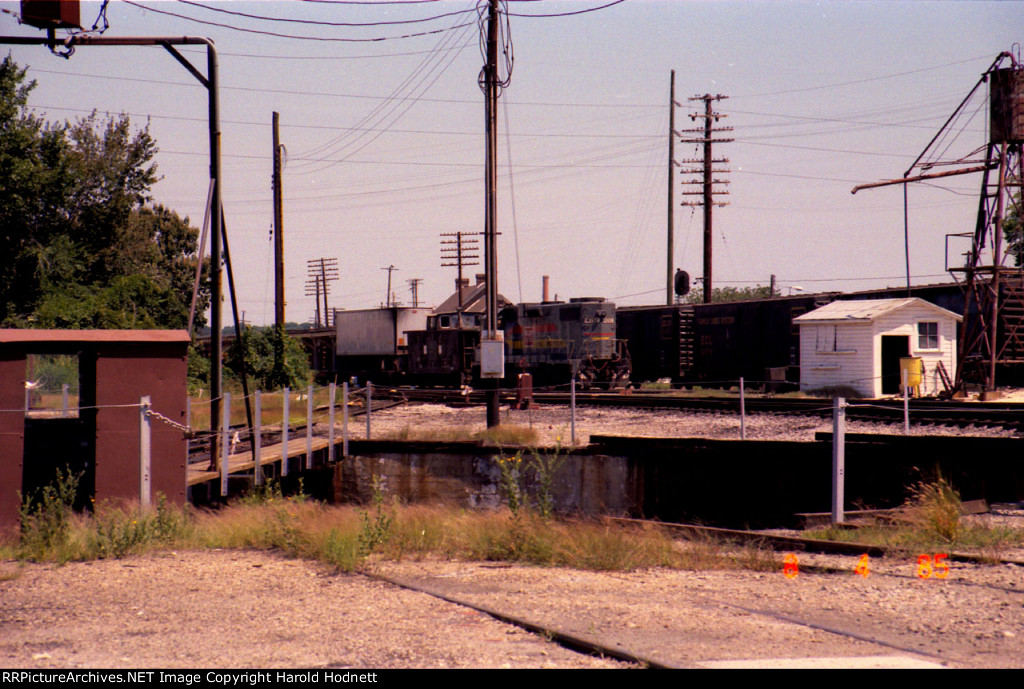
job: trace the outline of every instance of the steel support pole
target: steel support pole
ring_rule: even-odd
[[[845,399],[841,397],[834,398],[832,466],[832,512],[831,517],[833,523],[843,523],[845,519],[844,507],[845,501]]]
[[[150,508],[151,502],[151,422],[150,418],[151,402],[151,396],[142,396],[140,400],[140,474],[139,491],[140,509],[145,512]]]
[[[674,206],[673,200],[675,195],[674,190],[675,177],[674,172],[675,106],[675,70],[671,70],[670,93],[669,144],[667,198],[667,255],[666,292],[666,305],[672,305],[674,298]]]

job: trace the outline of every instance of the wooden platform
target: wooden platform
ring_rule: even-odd
[[[206,461],[188,466],[187,482],[188,486],[220,480],[220,472],[208,470]],[[250,451],[228,455],[228,463],[229,473],[241,473],[253,469],[253,459]],[[260,466],[281,462],[284,448],[282,444],[263,446],[260,452]],[[304,462],[307,451],[306,437],[289,438],[286,457],[291,458],[300,458]],[[312,438],[312,449],[314,453],[329,447],[329,440],[325,438],[316,437]],[[335,445],[341,444],[341,438],[336,438]]]

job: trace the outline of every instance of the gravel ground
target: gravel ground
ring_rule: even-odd
[[[576,437],[578,445],[587,442],[591,434],[661,437],[695,437],[735,439],[740,437],[740,418],[736,415],[669,410],[646,410],[630,408],[582,407],[576,410]],[[449,408],[443,405],[410,403],[374,413],[371,419],[372,438],[385,438],[409,430],[413,432],[462,429],[471,434],[486,429],[486,412],[484,407]],[[832,431],[832,419],[782,414],[748,414],[746,421],[746,437],[753,440],[813,441],[815,432]],[[502,423],[535,428],[541,442],[570,444],[571,412],[568,406],[544,405],[532,410],[515,410],[503,408],[501,412]],[[991,437],[1015,437],[1015,432],[999,428],[926,426],[911,426],[911,435],[965,435]],[[847,421],[847,433],[874,433],[903,434],[902,424]],[[365,422],[361,417],[350,425],[351,438],[365,438]]]
[[[262,552],[204,551],[172,553],[59,566],[0,563],[0,665],[12,668],[280,667],[311,668],[614,668],[637,666],[577,653],[470,608],[360,575],[338,574],[317,565]],[[817,574],[804,570],[790,580],[781,573],[656,571],[601,573],[561,569],[427,560],[374,564],[376,574],[630,653],[655,663],[676,667],[753,665],[768,661],[786,666],[919,666],[926,664],[965,668],[1024,668],[1024,567],[954,564],[947,580],[916,578],[914,561],[874,559],[867,579],[851,573]],[[857,559],[802,555],[799,562],[852,568]]]

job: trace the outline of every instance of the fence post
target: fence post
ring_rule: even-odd
[[[745,423],[745,394],[744,379],[741,375],[739,379],[740,407],[740,434],[741,440],[746,440]]]
[[[69,391],[70,385],[66,383],[62,383],[62,417],[69,417]]]
[[[906,368],[901,368],[902,385],[903,393],[904,423],[904,435],[909,435],[910,428],[909,421],[909,398],[907,382],[908,372]]]
[[[845,469],[845,409],[846,403],[843,397],[834,398],[832,469],[832,523],[841,523],[845,521],[844,507]]]
[[[189,430],[185,435],[185,449],[186,465],[187,465],[190,454],[192,430],[191,421],[191,398],[186,395],[186,402],[185,423]],[[211,452],[214,447],[216,443],[211,443]]]
[[[371,418],[372,396],[372,383],[367,379],[366,384],[366,440],[369,440],[371,436]]]
[[[343,448],[342,457],[348,457],[349,453],[349,447],[348,424],[349,419],[348,400],[348,383],[343,381],[342,388],[342,409],[343,427],[342,431],[343,439]]]
[[[336,392],[336,383],[332,382],[329,385],[329,426],[328,439],[329,443],[328,448],[328,462],[333,463],[335,459],[335,449],[334,445],[335,431],[335,414]]]
[[[220,449],[221,455],[219,464],[221,472],[221,496],[225,498],[228,494],[229,456],[230,406],[230,393],[225,392],[223,395],[223,417],[221,427],[221,445]]]
[[[570,393],[571,418],[571,442],[574,447],[576,444],[576,384],[575,374],[574,373],[571,378]]]
[[[306,457],[305,468],[308,470],[312,468],[312,456],[313,452],[312,447],[313,419],[313,406],[314,389],[311,384],[307,390],[307,412],[306,435]]]
[[[254,395],[254,427],[251,431],[251,436],[253,444],[254,468],[254,485],[261,485],[263,482],[262,461],[261,463],[262,437],[261,431],[262,423],[261,394],[260,389],[256,389]]]
[[[288,462],[289,425],[290,409],[289,411],[290,398],[290,391],[288,387],[284,387],[283,392],[283,415],[282,424],[281,477],[288,476]]]
[[[151,423],[150,418],[151,396],[141,396],[140,401],[140,476],[139,491],[140,509],[145,512],[150,508],[151,502]]]

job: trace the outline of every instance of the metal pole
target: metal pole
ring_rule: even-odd
[[[369,440],[371,436],[371,419],[372,397],[372,383],[367,379],[366,386],[366,440]]]
[[[140,503],[141,510],[145,511],[149,509],[151,504],[151,423],[150,419],[151,401],[151,396],[141,396],[140,401],[140,479],[139,487]]]
[[[251,430],[251,435],[253,447],[254,485],[260,485],[263,483],[263,476],[261,458],[261,427],[262,423],[261,404],[261,393],[258,388],[254,394],[254,424]]]
[[[185,449],[186,465],[190,456],[191,438],[192,433],[191,428],[191,398],[186,395],[186,412],[185,419],[186,425],[190,430],[185,437]]]
[[[290,391],[286,386],[283,390],[283,410],[282,427],[281,476],[288,476],[288,447],[289,441]]]
[[[335,437],[335,412],[336,390],[336,384],[332,381],[329,385],[329,407],[328,456],[328,461],[333,464],[335,457],[334,439]]]
[[[343,446],[342,457],[348,457],[349,453],[349,442],[348,425],[349,418],[348,401],[349,397],[348,392],[348,383],[343,381],[342,388],[342,413],[343,425],[342,429],[343,441]]]
[[[67,417],[69,410],[69,384],[65,383],[62,386],[62,416]]]
[[[745,423],[745,393],[744,378],[740,376],[739,381],[740,405],[740,432],[741,440],[746,440]]]
[[[312,456],[313,452],[312,445],[313,423],[313,406],[314,390],[313,386],[308,386],[307,391],[307,409],[306,432],[306,458],[305,467],[308,471],[312,466]]]
[[[844,511],[845,467],[845,399],[837,396],[834,400],[832,470],[832,523],[843,523],[845,519]]]
[[[220,431],[222,457],[219,466],[221,474],[221,496],[224,497],[228,495],[228,478],[229,470],[228,451],[229,445],[228,434],[230,427],[230,393],[225,393],[223,399],[223,416]]]

